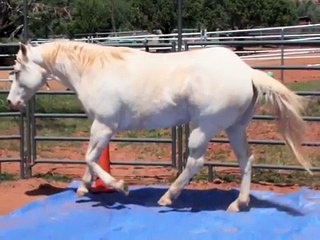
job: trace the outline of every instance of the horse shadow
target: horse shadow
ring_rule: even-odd
[[[111,193],[94,193],[87,194],[85,198],[76,200],[77,204],[86,203],[92,203],[92,207],[102,207],[119,210],[126,208],[131,208],[132,205],[137,205],[147,207],[159,207],[159,213],[178,212],[193,212],[226,210],[231,202],[237,198],[239,191],[234,189],[232,190],[220,190],[216,189],[204,190],[196,190],[184,189],[179,197],[175,200],[171,206],[165,207],[160,206],[157,202],[160,198],[167,190],[166,188],[156,187],[147,187],[143,188],[139,188],[131,190],[129,195],[127,196],[117,192]],[[249,212],[251,208],[273,208],[278,211],[285,212],[290,215],[295,216],[303,216],[304,214],[298,210],[288,206],[268,200],[260,199],[250,194],[250,203],[248,208],[241,210],[244,211]]]
[[[30,190],[29,190],[24,193],[29,196],[40,196],[38,195],[50,196],[59,193],[64,192],[68,190],[70,190],[70,188],[57,187],[47,183],[43,183],[45,184],[40,184],[37,188]]]

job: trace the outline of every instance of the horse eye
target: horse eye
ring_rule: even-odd
[[[20,70],[11,70],[13,71],[9,72],[9,75],[12,75],[20,73]]]
[[[18,81],[19,77],[20,70],[11,70],[13,71],[9,72],[9,76],[10,82],[15,81],[13,80]]]

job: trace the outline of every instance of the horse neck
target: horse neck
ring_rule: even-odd
[[[42,53],[43,59],[42,66],[47,70],[49,75],[53,76],[53,78],[57,80],[70,89],[77,92],[77,89],[80,82],[80,73],[75,65],[67,56],[63,51],[57,44],[50,45],[44,46],[40,49]]]

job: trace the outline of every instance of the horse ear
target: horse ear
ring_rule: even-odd
[[[19,45],[20,45],[20,49],[22,53],[23,56],[27,56],[27,46],[23,43],[20,42]]]

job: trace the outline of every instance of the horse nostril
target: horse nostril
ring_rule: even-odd
[[[11,105],[11,100],[9,99],[7,99],[7,104],[10,105]]]

